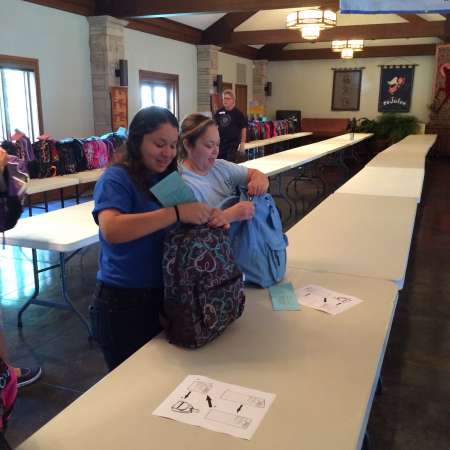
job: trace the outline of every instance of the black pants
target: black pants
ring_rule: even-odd
[[[93,335],[100,346],[109,369],[112,370],[163,330],[158,317],[162,306],[163,294],[163,289],[125,289],[106,285],[102,282],[98,282],[95,289],[93,303],[90,307],[90,316]]]
[[[220,145],[219,150],[219,156],[217,156],[221,159],[224,159],[231,162],[236,162],[237,156],[237,151],[239,147],[239,142],[236,142],[232,143],[225,143]]]

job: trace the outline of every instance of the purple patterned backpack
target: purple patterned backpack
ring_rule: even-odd
[[[241,316],[245,302],[242,274],[234,262],[230,242],[225,232],[221,229],[212,229],[206,226],[183,226],[168,233],[165,240],[163,263],[165,293],[163,307],[163,320],[167,338],[169,342],[183,347],[198,348],[213,340],[224,331],[229,324]]]

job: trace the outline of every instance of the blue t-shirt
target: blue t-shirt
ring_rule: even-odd
[[[200,175],[190,170],[183,164],[180,168],[180,172],[184,180],[191,188],[198,201],[206,203],[211,207],[219,207],[220,203],[229,196],[236,195],[238,187],[246,188],[248,183],[248,169],[244,166],[238,165],[222,159],[217,159],[207,175]]]
[[[117,244],[110,243],[104,239],[99,230],[100,245],[99,268],[96,279],[110,285],[127,288],[158,288],[163,287],[162,265],[163,247],[163,240],[167,229],[163,229],[133,241]],[[160,209],[161,205],[156,201],[149,198],[146,194],[139,190],[124,168],[119,166],[112,166],[106,170],[96,184],[94,192],[95,206],[93,212],[94,219],[98,224],[98,212],[107,209],[115,209],[125,213],[141,213]],[[159,181],[158,177],[155,177],[155,182]]]

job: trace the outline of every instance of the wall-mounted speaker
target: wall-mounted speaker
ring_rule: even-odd
[[[271,96],[272,94],[272,82],[267,82],[264,88],[265,94],[267,96]]]
[[[116,77],[120,77],[120,86],[128,86],[128,67],[127,60],[122,59],[120,60],[119,61],[119,69],[116,69],[115,73]]]
[[[223,76],[220,74],[218,74],[213,84],[216,89],[216,91],[219,95],[220,94],[223,92]]]

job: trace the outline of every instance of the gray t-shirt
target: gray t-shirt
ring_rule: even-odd
[[[211,207],[219,207],[221,202],[228,197],[237,194],[237,187],[246,188],[248,181],[248,170],[246,167],[220,159],[216,159],[215,163],[207,175],[200,175],[193,172],[187,168],[184,164],[180,165],[179,171],[183,179],[191,188],[198,201],[206,203]]]

